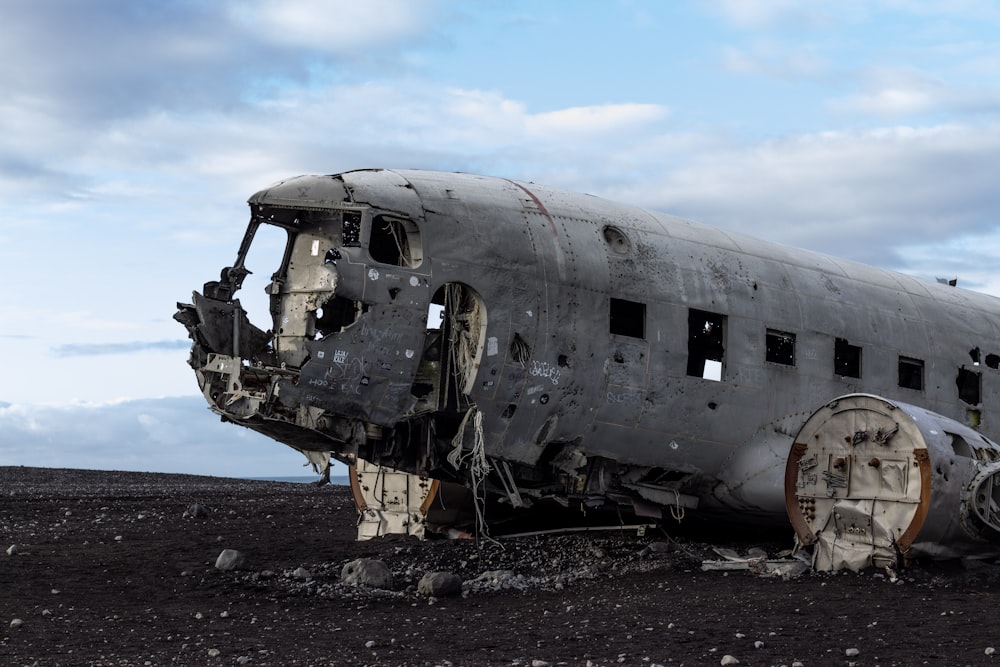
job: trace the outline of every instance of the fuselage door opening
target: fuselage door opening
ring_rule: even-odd
[[[475,290],[461,283],[449,283],[440,287],[433,296],[428,311],[426,336],[422,358],[412,392],[418,399],[418,412],[441,411],[455,413],[467,411],[471,404],[470,395],[475,384],[486,337],[487,319],[486,307],[481,297]]]

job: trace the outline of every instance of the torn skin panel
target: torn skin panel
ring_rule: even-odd
[[[357,320],[341,332],[329,335],[319,340],[305,340],[307,358],[296,381],[286,381],[280,386],[279,399],[291,408],[300,402],[362,419],[384,427],[391,426],[413,414],[416,397],[411,393],[424,337],[411,325],[427,316],[421,312],[380,307],[360,314]]]

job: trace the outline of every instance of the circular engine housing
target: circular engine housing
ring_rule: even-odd
[[[800,543],[814,545],[813,564],[817,570],[857,569],[894,565],[900,555],[905,559],[920,556],[947,558],[964,556],[987,557],[1000,554],[1000,450],[1000,446],[960,422],[915,406],[865,394],[850,394],[831,401],[808,418],[795,437],[785,469],[785,506]],[[997,546],[996,550],[984,549],[990,542]]]

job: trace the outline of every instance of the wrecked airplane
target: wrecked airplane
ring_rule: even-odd
[[[360,509],[387,469],[416,476],[377,501],[403,518],[396,531],[415,533],[439,484],[465,486],[477,500],[488,494],[519,508],[546,498],[586,511],[607,506],[657,520],[695,516],[751,524],[791,524],[801,544],[814,545],[814,564],[819,570],[887,565],[915,557],[997,556],[1000,552],[1000,446],[992,414],[1000,399],[1000,300],[980,294],[783,246],[593,197],[499,178],[422,171],[373,169],[284,180],[250,197],[251,219],[234,261],[175,314],[194,340],[190,361],[209,406],[225,420],[256,430],[300,451],[322,470],[333,458],[353,466]],[[250,272],[247,257],[265,230],[278,234],[254,271],[271,271],[265,313],[253,322],[237,296]]]

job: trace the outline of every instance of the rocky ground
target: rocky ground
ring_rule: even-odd
[[[511,665],[723,665],[911,665],[1000,665],[1000,626],[994,617],[1000,600],[1000,568],[992,564],[922,564],[901,573],[894,582],[885,572],[809,574],[787,579],[737,572],[701,571],[702,561],[716,558],[713,545],[688,535],[627,531],[502,538],[496,543],[392,538],[356,543],[354,506],[348,488],[187,476],[10,467],[0,469],[0,552],[0,665]],[[358,558],[380,559],[392,570],[392,590],[350,587],[340,581],[344,565]],[[444,571],[456,573],[464,580],[464,595],[432,598],[416,591],[425,572]],[[223,549],[238,549],[248,557],[244,570],[220,571],[214,564]],[[186,511],[196,502],[208,510],[202,517]],[[723,546],[744,550],[753,545],[729,540]]]

